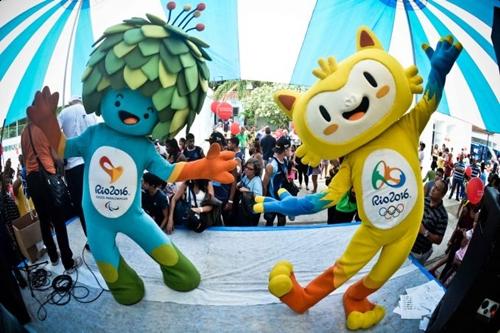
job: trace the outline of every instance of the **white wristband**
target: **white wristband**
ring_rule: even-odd
[[[228,203],[233,204],[233,201],[232,200],[228,200]]]

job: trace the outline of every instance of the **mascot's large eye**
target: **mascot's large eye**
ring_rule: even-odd
[[[373,76],[369,73],[367,72],[363,72],[363,74],[364,76],[371,86],[376,87],[379,85],[377,83]]]
[[[331,117],[326,109],[323,105],[320,105],[319,109],[322,116],[327,122],[330,122],[331,121]]]

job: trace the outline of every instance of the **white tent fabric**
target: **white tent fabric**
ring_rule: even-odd
[[[494,0],[475,2],[464,0],[363,0],[305,0],[297,1],[275,0],[206,0],[207,8],[197,22],[206,23],[205,31],[192,33],[211,44],[209,52],[213,59],[209,64],[212,80],[247,79],[309,85],[315,81],[311,73],[319,57],[335,56],[339,61],[354,52],[355,31],[362,23],[375,31],[385,48],[405,65],[416,64],[425,79],[429,70],[428,62],[420,48],[421,42],[435,44],[441,35],[453,34],[464,44],[464,51],[448,77],[440,112],[461,119],[492,132],[500,132],[499,102],[500,78],[491,40]],[[0,119],[6,118],[7,125],[23,117],[35,91],[46,84],[62,94],[61,102],[66,102],[70,96],[80,94],[81,88],[80,78],[92,44],[107,27],[127,18],[152,13],[159,16],[166,16],[166,0],[148,0],[128,2],[117,0],[29,0],[23,1],[5,0],[0,2],[0,97]]]

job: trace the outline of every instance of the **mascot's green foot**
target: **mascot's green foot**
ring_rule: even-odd
[[[97,262],[98,266],[113,296],[118,303],[125,305],[132,305],[139,302],[144,297],[145,291],[143,282],[134,270],[128,266],[121,256],[120,258],[118,271],[110,264],[103,262]]]
[[[201,278],[199,273],[195,266],[174,246],[172,247],[175,249],[178,260],[170,265],[161,264],[160,266],[163,274],[164,282],[167,286],[177,291],[190,291],[198,287],[200,283]]]

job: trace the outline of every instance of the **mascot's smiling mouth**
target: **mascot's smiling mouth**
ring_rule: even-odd
[[[129,125],[134,125],[139,122],[139,118],[136,116],[135,115],[123,110],[120,110],[118,114],[121,121],[126,124]]]
[[[368,110],[369,106],[369,101],[368,97],[364,96],[360,104],[354,110],[342,113],[343,118],[353,121],[361,119],[365,114]]]

